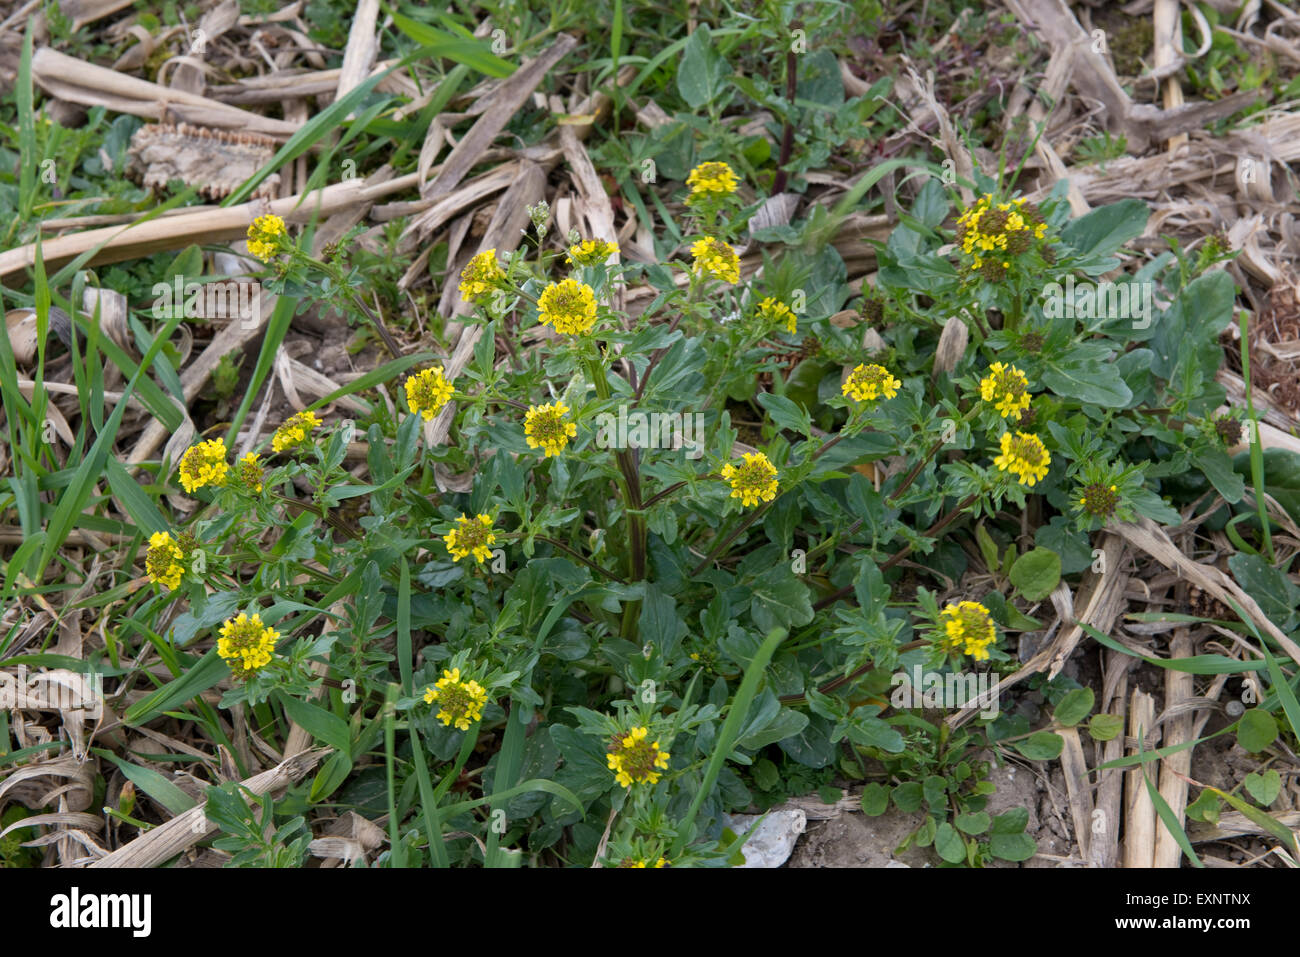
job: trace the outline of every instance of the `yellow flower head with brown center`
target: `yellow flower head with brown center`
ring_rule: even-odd
[[[489,249],[475,255],[462,271],[460,278],[459,291],[463,299],[473,302],[477,301],[495,289],[506,274],[497,261],[495,249]]]
[[[958,216],[956,234],[959,247],[963,253],[974,257],[969,267],[991,281],[1001,280],[1010,266],[1008,255],[1020,255],[1045,236],[1047,225],[1037,207],[1022,197],[1010,202],[996,202],[991,194],[987,194]]]
[[[412,414],[420,414],[425,421],[431,421],[447,402],[451,400],[454,391],[452,385],[445,379],[443,366],[437,366],[424,369],[408,378],[405,384],[408,407]]]
[[[1024,373],[1013,365],[1005,365],[1000,362],[994,362],[989,369],[989,374],[980,381],[981,396],[984,401],[992,403],[1003,418],[1017,416],[1029,407],[1031,399],[1027,391],[1028,381]]]
[[[241,487],[250,492],[259,493],[263,490],[263,471],[259,462],[259,456],[254,453],[248,453],[236,463],[234,471],[236,480]]]
[[[440,705],[436,717],[446,725],[454,725],[458,730],[467,731],[472,723],[480,721],[483,709],[488,699],[488,692],[475,680],[462,680],[459,668],[443,671],[443,677],[424,692],[424,702],[431,704],[436,702]]]
[[[525,426],[525,437],[530,448],[543,448],[546,457],[558,455],[564,450],[571,438],[576,437],[577,425],[564,419],[570,410],[563,402],[557,401],[550,404],[539,406],[530,406],[526,415]]]
[[[1079,510],[1104,521],[1113,515],[1120,503],[1121,498],[1116,485],[1107,485],[1099,483],[1092,483],[1083,488],[1079,497]]]
[[[1012,472],[1016,474],[1020,483],[1031,487],[1047,475],[1051,461],[1050,454],[1040,439],[1032,434],[1018,431],[1013,435],[1010,431],[1002,435],[1001,442],[1001,454],[993,460],[999,470]]]
[[[150,537],[145,564],[149,580],[153,583],[162,585],[169,590],[177,589],[185,569],[183,550],[168,532],[155,532]]]
[[[629,788],[635,783],[656,784],[661,777],[660,771],[668,769],[670,754],[661,750],[659,741],[648,741],[648,728],[639,725],[624,734],[618,735],[607,748],[607,761],[609,769],[614,771],[619,785]]]
[[[842,383],[842,394],[860,402],[874,402],[882,398],[891,399],[895,397],[901,384],[885,367],[875,364],[859,364]]]
[[[691,171],[686,182],[691,191],[685,202],[689,205],[693,205],[704,200],[717,200],[734,193],[738,186],[738,178],[730,166],[726,162],[713,161],[700,164]]]
[[[496,541],[492,520],[487,514],[478,514],[474,520],[462,514],[456,521],[456,526],[447,533],[444,539],[447,548],[456,562],[472,555],[480,565],[491,557],[491,547]]]
[[[730,245],[716,238],[706,237],[695,242],[691,247],[691,252],[694,259],[692,269],[698,276],[717,278],[728,283],[734,284],[740,281],[739,256]]]
[[[226,460],[227,450],[223,439],[214,439],[197,444],[186,451],[179,464],[180,478],[185,491],[191,493],[207,485],[216,487],[224,485],[229,466]]]
[[[556,331],[563,334],[577,335],[587,332],[596,323],[597,307],[594,292],[590,286],[570,278],[548,285],[539,298],[539,319],[541,323],[553,325]]]
[[[772,501],[775,497],[778,489],[777,470],[763,452],[742,454],[743,462],[739,467],[729,463],[722,468],[720,476],[731,484],[731,498],[740,498],[743,507],[757,506],[760,501]]]
[[[772,297],[767,297],[759,302],[757,314],[760,319],[773,324],[783,323],[789,333],[794,334],[797,328],[797,318],[795,313],[784,303]]]
[[[271,214],[266,214],[256,218],[247,230],[247,245],[249,253],[263,262],[268,262],[276,256],[280,248],[281,240],[287,233],[285,222],[281,217]]]
[[[275,432],[272,439],[272,447],[274,452],[278,453],[296,447],[304,442],[314,428],[322,424],[321,420],[311,411],[305,411],[296,414],[287,419]]]
[[[238,677],[246,677],[269,664],[273,657],[279,633],[263,624],[259,614],[240,613],[236,618],[228,619],[221,628],[217,648],[219,656],[229,661],[232,672]]]
[[[963,601],[945,606],[940,615],[940,623],[943,627],[942,646],[945,650],[962,652],[978,661],[989,659],[988,648],[996,642],[996,629],[988,609],[978,602]]]
[[[566,263],[570,265],[593,266],[605,263],[610,256],[618,254],[620,248],[616,242],[594,239],[584,241],[570,247],[566,256]]]

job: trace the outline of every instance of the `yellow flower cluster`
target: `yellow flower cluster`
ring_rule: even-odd
[[[901,382],[882,366],[875,364],[859,364],[842,383],[842,394],[861,402],[873,402],[881,398],[891,399],[895,397]]]
[[[1013,434],[1009,431],[1001,437],[1001,454],[994,459],[994,463],[1000,471],[1010,471],[1016,474],[1020,483],[1032,487],[1047,475],[1051,461],[1051,456],[1041,440],[1033,434],[1018,431]]]
[[[440,705],[436,717],[447,726],[454,724],[458,730],[467,731],[472,723],[480,721],[488,696],[487,691],[475,680],[462,680],[459,668],[443,671],[443,677],[425,691],[424,702],[430,704],[436,702]]]
[[[506,275],[496,260],[496,249],[489,249],[475,255],[464,268],[460,277],[459,291],[463,299],[473,302],[478,300],[493,290]]]
[[[971,268],[980,272],[987,279],[995,281],[1003,278],[1011,265],[1007,258],[1027,251],[1035,241],[1045,236],[1047,226],[1036,206],[1021,197],[1009,203],[995,202],[992,194],[985,194],[976,204],[963,212],[957,221],[956,239],[962,252],[973,257]]]
[[[788,332],[794,334],[797,328],[797,319],[795,314],[788,305],[772,297],[767,297],[759,302],[757,312],[758,317],[766,322],[775,324],[784,323]]]
[[[968,655],[977,661],[989,659],[988,649],[996,640],[996,630],[988,609],[980,603],[969,601],[948,605],[942,610],[940,617],[944,631],[943,646],[946,650],[956,650]]]
[[[713,161],[700,164],[693,169],[688,176],[687,184],[691,191],[686,201],[688,205],[693,205],[703,200],[716,200],[734,193],[738,186],[738,178],[730,166],[724,162]]]
[[[250,492],[259,493],[263,490],[263,471],[260,465],[259,456],[254,453],[248,453],[235,465],[235,477],[241,487]]]
[[[491,545],[495,544],[496,540],[492,519],[487,514],[479,514],[473,520],[463,514],[456,520],[457,525],[447,533],[444,542],[455,562],[472,555],[480,565],[491,556]]]
[[[692,244],[691,251],[693,258],[693,271],[700,276],[717,278],[725,282],[734,284],[740,281],[739,258],[732,246],[715,238],[705,237]]]
[[[731,484],[731,498],[741,498],[742,507],[757,506],[760,501],[772,501],[775,497],[778,489],[777,470],[763,452],[743,454],[743,464],[736,466],[729,463],[722,468],[720,476]]]
[[[148,577],[152,583],[161,584],[169,590],[174,590],[179,587],[181,578],[185,571],[183,550],[168,532],[155,532],[150,537],[145,564]]]
[[[614,771],[619,785],[629,788],[635,783],[656,784],[660,778],[660,770],[667,770],[671,754],[661,750],[659,741],[648,742],[648,728],[641,726],[633,727],[627,734],[616,737],[608,749],[607,760],[609,769]]]
[[[1079,502],[1080,508],[1085,512],[1097,518],[1106,519],[1113,515],[1120,502],[1117,486],[1095,483],[1087,485],[1083,490]]]
[[[306,440],[312,430],[323,423],[312,411],[305,411],[296,414],[287,419],[275,432],[272,439],[272,447],[274,452],[278,453],[296,447]]]
[[[564,450],[571,438],[576,437],[577,431],[576,424],[566,421],[564,417],[571,411],[563,402],[557,401],[550,404],[539,406],[530,406],[525,419],[525,435],[529,448],[543,448],[546,457],[558,455]]]
[[[180,479],[186,492],[191,493],[207,485],[216,487],[224,485],[229,466],[226,460],[227,450],[223,439],[214,439],[197,444],[186,451],[179,464]]]
[[[237,677],[245,677],[271,663],[279,633],[264,625],[259,614],[240,613],[236,618],[228,619],[221,628],[217,649],[219,656],[228,661],[232,670]]]
[[[443,366],[436,366],[424,369],[408,378],[405,385],[408,407],[412,414],[420,414],[426,422],[431,420],[453,396],[453,386],[445,379]]]
[[[992,403],[1003,418],[1016,415],[1029,408],[1031,399],[1027,391],[1028,381],[1024,373],[1013,365],[1005,365],[1000,362],[994,362],[989,369],[989,375],[983,378],[980,383],[981,396],[984,401]]]
[[[605,263],[610,256],[618,254],[620,248],[616,242],[595,239],[583,241],[569,248],[565,262],[571,265],[593,266]]]
[[[542,324],[553,325],[558,333],[573,335],[586,333],[594,324],[598,312],[593,289],[588,285],[570,278],[548,285],[539,298],[539,319]]]
[[[281,217],[271,214],[266,214],[256,218],[247,230],[247,248],[250,253],[263,262],[269,262],[279,251],[281,238],[287,234],[285,222]]]

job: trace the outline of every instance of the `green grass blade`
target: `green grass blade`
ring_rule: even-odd
[[[763,674],[776,649],[789,634],[786,630],[777,628],[769,633],[746,669],[740,686],[730,706],[702,781],[693,801],[678,828],[678,835],[672,847],[670,858],[675,859],[680,856],[687,843],[694,837],[693,828],[695,819],[704,801],[712,791],[724,764],[736,741]]]

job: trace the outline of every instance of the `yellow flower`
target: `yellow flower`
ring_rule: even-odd
[[[597,307],[594,292],[590,286],[570,278],[548,285],[539,298],[539,317],[541,324],[552,324],[557,332],[576,335],[587,332],[596,321]]]
[[[530,448],[543,448],[547,457],[559,455],[577,433],[576,424],[563,420],[570,410],[563,402],[557,401],[550,404],[539,406],[529,406],[525,422],[525,437]]]
[[[221,628],[217,649],[219,656],[229,661],[232,671],[238,677],[245,677],[271,663],[279,633],[263,624],[258,613],[251,616],[241,612],[236,618],[228,619]]]
[[[204,486],[223,486],[229,466],[226,461],[227,450],[223,439],[213,439],[193,446],[183,455],[179,464],[180,479],[185,490],[191,493]]]
[[[279,251],[280,237],[285,236],[287,231],[284,220],[277,215],[267,214],[256,218],[247,230],[247,245],[249,252],[263,262],[269,262]]]
[[[979,254],[993,252],[1019,254],[1028,250],[1035,240],[1043,238],[1047,226],[1036,206],[1020,198],[1011,203],[994,203],[991,194],[987,194],[958,217],[956,235],[961,252],[974,257],[970,268],[995,281],[1001,279],[1011,263],[1000,256],[986,258]]]
[[[633,868],[664,868],[668,866],[667,859],[660,857],[653,863],[648,859],[644,858],[638,859],[627,859],[619,865],[620,867]]]
[[[758,316],[765,321],[773,323],[785,323],[788,333],[795,334],[797,326],[797,319],[795,313],[784,303],[771,297],[766,297],[758,303]]]
[[[980,383],[981,396],[984,401],[992,403],[1003,418],[1015,416],[1029,407],[1031,399],[1027,391],[1027,378],[1023,372],[1013,365],[1004,366],[1001,362],[994,362],[989,369],[989,375],[982,379]]]
[[[738,283],[740,279],[739,260],[738,255],[730,245],[716,238],[706,237],[695,242],[691,247],[691,253],[694,258],[693,269],[697,275],[717,278],[732,284]]]
[[[874,402],[881,398],[891,399],[896,396],[901,382],[882,366],[875,364],[859,364],[842,383],[842,394],[861,402]]]
[[[569,248],[565,262],[571,265],[593,266],[605,263],[611,255],[619,253],[619,245],[615,242],[596,239],[583,241]]]
[[[178,543],[166,532],[156,532],[150,536],[148,549],[146,555],[146,570],[150,581],[164,586],[169,590],[174,590],[179,587],[180,581],[185,569],[183,562],[184,554]]]
[[[661,750],[659,741],[647,742],[648,732],[647,727],[639,726],[615,738],[608,748],[607,761],[609,769],[615,772],[617,783],[629,789],[635,781],[654,785],[661,777],[659,771],[667,769],[671,754]]]
[[[459,668],[443,671],[443,677],[425,691],[424,702],[431,704],[437,701],[440,708],[436,717],[446,725],[454,725],[458,730],[467,731],[472,723],[481,720],[483,708],[488,700],[487,691],[475,680],[462,681]]]
[[[703,200],[716,200],[735,192],[739,182],[735,173],[727,163],[714,161],[700,164],[691,171],[687,179],[687,184],[690,188],[690,194],[686,201],[689,206]]]
[[[731,464],[725,465],[721,471],[722,478],[730,483],[732,490],[730,497],[742,499],[742,507],[757,506],[760,501],[773,501],[778,489],[777,470],[763,452],[743,454],[744,463],[738,467]]]
[[[408,407],[413,414],[421,414],[425,421],[430,421],[453,396],[453,386],[444,378],[444,370],[441,365],[424,369],[408,378],[405,384]]]
[[[254,453],[248,453],[238,462],[235,468],[235,476],[241,486],[251,492],[260,493],[263,488],[263,472],[259,462],[259,456]]]
[[[1000,471],[1010,471],[1017,474],[1020,483],[1031,487],[1047,475],[1051,460],[1050,454],[1040,439],[1034,435],[1022,432],[1006,432],[1001,439],[1001,454],[993,460]]]
[[[988,609],[980,603],[969,601],[949,604],[942,610],[940,618],[944,630],[941,643],[945,650],[960,651],[978,661],[989,659],[988,649],[996,640],[996,630]]]
[[[272,439],[272,447],[274,452],[278,453],[296,447],[306,440],[313,429],[321,424],[321,420],[312,411],[305,411],[296,414],[287,419],[275,432]]]
[[[458,561],[471,555],[481,564],[491,557],[491,547],[496,541],[492,520],[488,515],[480,514],[473,520],[463,514],[456,520],[458,525],[445,535],[445,544],[454,560]]]
[[[495,288],[501,280],[505,278],[505,273],[497,262],[494,248],[475,254],[461,273],[459,289],[462,298],[471,301],[477,301]]]

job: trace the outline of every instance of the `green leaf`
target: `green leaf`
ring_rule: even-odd
[[[1229,568],[1236,580],[1247,594],[1255,599],[1264,613],[1285,633],[1295,627],[1296,608],[1300,606],[1300,587],[1295,586],[1283,571],[1267,562],[1259,556],[1238,552],[1228,559]]]
[[[811,435],[811,423],[808,411],[788,398],[771,393],[759,392],[756,397],[758,401],[767,411],[772,420],[780,429],[794,431],[807,437]]]
[[[1122,716],[1105,713],[1100,713],[1092,716],[1087,729],[1090,736],[1096,741],[1109,741],[1116,737],[1122,729],[1124,720]]]
[[[118,757],[106,749],[94,748],[94,752],[111,761],[120,769],[126,778],[174,816],[182,813],[195,806],[197,802],[158,771],[133,764]]]
[[[1232,462],[1224,450],[1210,449],[1194,455],[1192,461],[1205,475],[1218,492],[1227,502],[1235,504],[1243,499],[1245,484],[1244,479],[1233,470]]]
[[[959,863],[966,859],[966,842],[951,824],[944,822],[937,829],[934,846],[941,858],[948,863]]]
[[[713,102],[721,91],[724,80],[729,70],[725,60],[714,48],[710,28],[705,24],[701,24],[686,42],[678,66],[676,79],[678,91],[691,110],[697,110]]]
[[[1132,392],[1124,381],[1118,368],[1112,363],[1103,363],[1098,360],[1046,365],[1041,377],[1043,384],[1049,389],[1059,395],[1075,399],[1084,404],[1107,408],[1124,409],[1132,402]]]
[[[1251,753],[1259,753],[1272,744],[1278,735],[1277,722],[1270,713],[1258,708],[1246,710],[1237,723],[1237,740],[1243,749]]]
[[[1095,695],[1092,689],[1086,687],[1072,690],[1065,695],[1055,709],[1054,718],[1061,725],[1067,727],[1075,726],[1090,714],[1095,702]]]
[[[911,781],[896,786],[893,790],[893,800],[899,810],[908,813],[917,811],[920,807],[922,799],[922,787],[919,782]]]
[[[954,825],[965,834],[978,835],[988,830],[991,824],[990,815],[984,811],[960,814],[954,818]]]
[[[990,853],[997,858],[1014,862],[1028,860],[1037,850],[1036,840],[1023,832],[1028,822],[1028,811],[1024,808],[1014,808],[994,818],[989,843]]]
[[[287,694],[279,694],[279,699],[288,717],[315,737],[342,753],[351,754],[351,733],[347,723],[341,718],[315,704],[297,699]]]
[[[1078,252],[1080,256],[1095,260],[1109,257],[1126,243],[1140,236],[1144,230],[1150,213],[1146,203],[1135,199],[1127,199],[1120,202],[1098,208],[1064,226],[1061,231],[1061,240]]]
[[[431,56],[445,57],[491,77],[502,78],[512,75],[515,68],[513,64],[493,54],[485,42],[475,39],[460,38],[393,12],[393,22],[401,31],[428,51]]]
[[[795,576],[788,563],[782,563],[775,566],[756,579],[752,586],[750,613],[756,627],[761,631],[768,631],[777,627],[787,628],[805,625],[811,622],[814,614],[807,586]]]
[[[1060,736],[1052,732],[1041,731],[1033,734],[1025,739],[1013,742],[1013,746],[1024,756],[1031,760],[1052,760],[1060,756],[1064,743]]]
[[[876,782],[871,782],[864,787],[861,797],[861,804],[863,812],[868,816],[873,817],[883,814],[887,809],[890,793],[888,788]]]
[[[1154,355],[1152,370],[1156,376],[1167,381],[1176,380],[1179,368],[1186,369],[1194,380],[1207,380],[1213,377],[1223,358],[1222,348],[1218,344],[1218,336],[1232,319],[1236,287],[1230,276],[1220,269],[1201,276],[1189,283],[1169,309],[1154,320],[1155,328],[1150,344]]]
[[[1298,852],[1295,838],[1290,829],[1263,811],[1242,800],[1233,794],[1211,787],[1206,789],[1213,792],[1253,822],[1279,840],[1294,856]]]
[[[1061,564],[1060,557],[1050,549],[1038,547],[1020,556],[1011,567],[1009,578],[1018,591],[1029,601],[1039,601],[1047,597],[1056,587],[1061,577]]]
[[[1281,788],[1281,778],[1279,772],[1275,769],[1270,769],[1263,773],[1251,772],[1244,778],[1243,785],[1250,794],[1262,807],[1266,808],[1276,800]]]

